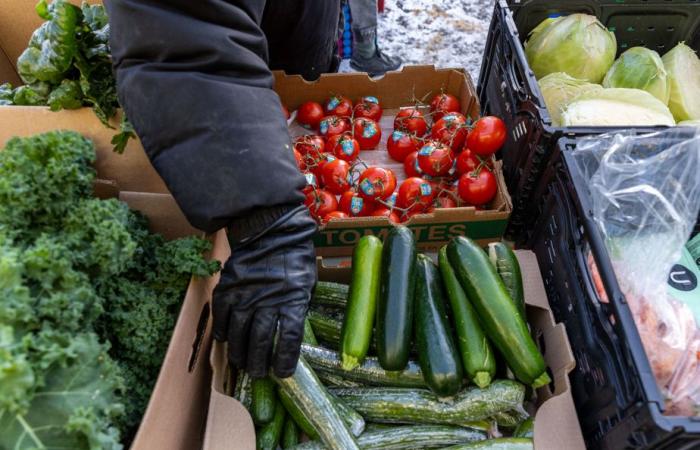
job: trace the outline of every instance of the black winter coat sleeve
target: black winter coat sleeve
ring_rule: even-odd
[[[273,89],[273,77],[267,65],[268,55],[267,40],[261,28],[265,6],[262,0],[106,0],[106,5],[110,19],[112,56],[117,78],[119,100],[141,139],[147,154],[192,225],[206,231],[214,231],[256,211],[300,204],[303,200],[301,189],[305,182],[296,165],[279,99]],[[320,66],[331,63],[330,55],[326,55]],[[333,0],[316,0],[332,4]]]

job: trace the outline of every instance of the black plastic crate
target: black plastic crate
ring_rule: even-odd
[[[549,183],[547,189],[538,193],[537,219],[529,244],[536,254],[551,307],[556,320],[565,324],[577,365],[570,375],[573,396],[584,437],[589,448],[610,450],[627,449],[700,449],[700,418],[663,416],[664,402],[647,358],[631,312],[618,285],[600,232],[592,217],[590,198],[586,185],[571,158],[577,141],[563,138],[558,144],[543,175]],[[610,303],[599,302],[588,264],[590,255],[595,261]],[[696,235],[700,228],[695,226]]]
[[[664,53],[681,41],[700,52],[700,0],[637,0],[633,1],[615,0],[600,1],[594,0],[537,0],[513,1],[497,0],[488,35],[478,86],[479,100],[485,113],[500,116],[505,122],[510,133],[501,153],[506,181],[513,200],[513,209],[507,235],[521,245],[525,242],[523,234],[536,218],[532,213],[533,193],[559,139],[608,132],[621,127],[553,127],[536,79],[527,62],[523,46],[529,32],[545,18],[580,12],[595,15],[607,26],[615,32],[618,43],[618,54],[632,46],[645,46]]]

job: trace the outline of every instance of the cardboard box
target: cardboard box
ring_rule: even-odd
[[[528,318],[537,342],[542,350],[553,381],[550,385],[539,389],[534,433],[536,450],[583,450],[585,447],[572,397],[568,374],[576,366],[564,325],[555,323],[548,302],[536,258],[532,251],[516,251],[522,271]],[[203,450],[226,450],[233,448],[244,450],[255,450],[255,433],[252,420],[243,406],[236,400],[229,396],[231,388],[231,379],[225,344],[215,342],[212,347],[210,358],[213,374],[207,423],[203,446]],[[319,258],[319,279],[328,281],[349,282],[351,275],[350,268],[325,267]]]
[[[393,128],[393,120],[400,107],[413,105],[416,99],[429,99],[442,91],[457,96],[460,100],[462,114],[475,119],[479,117],[479,104],[471,79],[464,70],[450,69],[436,69],[432,66],[406,66],[401,72],[391,72],[375,80],[361,73],[325,74],[313,83],[298,77],[276,72],[275,88],[284,104],[292,111],[306,101],[322,102],[333,94],[341,94],[354,100],[369,95],[378,97],[385,112],[379,125],[382,131],[382,139],[377,149],[362,151],[359,158],[369,165],[377,165],[394,170],[399,183],[405,178],[403,164],[391,160],[386,150],[386,141]],[[485,211],[469,207],[438,210],[434,213],[414,216],[406,225],[414,231],[419,249],[425,251],[435,251],[455,236],[466,235],[484,245],[489,242],[500,241],[512,210],[512,204],[505,185],[500,163],[496,163],[496,172],[499,190],[496,197]],[[315,239],[317,253],[321,256],[336,256],[351,255],[353,247],[362,236],[368,234],[383,236],[394,226],[385,218],[363,217],[333,221],[321,228]],[[294,122],[289,126],[292,137],[311,133]]]

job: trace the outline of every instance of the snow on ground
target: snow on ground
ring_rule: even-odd
[[[439,67],[453,67],[464,68],[470,73],[475,85],[477,81],[487,34],[493,9],[493,0],[385,0],[385,12],[379,15],[379,47],[388,54],[398,56],[407,64],[433,64]],[[349,70],[348,63],[344,60],[343,69]]]

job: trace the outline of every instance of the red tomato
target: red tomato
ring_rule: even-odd
[[[341,211],[333,211],[324,216],[323,220],[324,224],[332,220],[343,219],[349,218],[349,216],[345,213]]]
[[[419,177],[423,175],[422,171],[419,166],[417,158],[419,153],[416,151],[409,154],[404,160],[404,170],[407,177]]]
[[[387,141],[387,148],[389,156],[396,161],[403,162],[409,154],[418,150],[419,146],[419,142],[414,135],[402,131],[394,130]]]
[[[384,206],[380,206],[374,210],[370,215],[374,217],[387,217],[391,223],[399,223],[400,219],[398,214],[392,210]]]
[[[407,210],[410,212],[424,211],[432,202],[435,196],[435,190],[433,186],[429,181],[416,177],[411,177],[403,181],[399,188],[396,200],[396,207]]]
[[[378,124],[374,120],[366,118],[357,118],[354,120],[353,131],[353,136],[358,141],[361,150],[366,150],[375,149],[379,143],[381,138],[381,130]]]
[[[289,120],[290,116],[290,113],[287,107],[283,104],[282,103],[281,107],[286,120]]]
[[[375,122],[379,122],[381,118],[383,111],[378,99],[372,96],[366,96],[359,99],[356,103],[354,109],[354,116],[357,118],[366,118],[374,120]]]
[[[432,176],[447,176],[453,167],[455,157],[450,147],[442,143],[433,141],[429,141],[418,151],[417,160],[419,167],[423,173]]]
[[[322,180],[322,170],[325,164],[336,159],[335,156],[328,153],[322,153],[310,159],[308,155],[306,159],[305,158],[307,169],[314,173],[319,181]]]
[[[298,151],[302,156],[306,155],[310,153],[319,154],[325,152],[325,143],[322,137],[317,135],[304,135],[302,136],[298,136],[294,141],[294,149]]]
[[[351,117],[353,112],[353,105],[351,101],[347,98],[343,96],[335,95],[326,100],[324,106],[324,110],[327,116],[333,115],[341,117]]]
[[[445,113],[454,112],[458,112],[460,109],[460,104],[458,99],[454,95],[442,93],[443,94],[436,95],[432,100],[430,104],[430,112],[432,113],[433,123],[441,119]]]
[[[353,138],[351,133],[347,132],[333,136],[329,138],[326,146],[337,158],[352,162],[356,159],[360,151],[360,147],[356,139]]]
[[[327,116],[320,121],[319,128],[319,133],[323,138],[327,140],[331,137],[335,135],[341,134],[345,132],[350,131],[351,127],[349,119],[345,117],[331,116]]]
[[[338,203],[335,196],[327,190],[321,189],[317,189],[311,191],[306,194],[305,204],[309,209],[312,216],[318,220],[324,217],[331,212],[338,209]]]
[[[315,189],[319,188],[317,178],[315,174],[309,172],[305,172],[304,175],[306,179],[306,185],[302,190],[303,194],[307,194]]]
[[[378,167],[370,167],[363,171],[358,180],[359,195],[368,200],[374,200],[379,199],[383,200],[391,196],[396,187],[396,178],[393,172],[389,169]]]
[[[394,129],[397,130],[406,131],[414,134],[419,137],[422,137],[427,132],[427,124],[421,112],[415,108],[409,108],[401,109],[397,115],[394,122]]]
[[[487,204],[494,198],[497,192],[497,185],[496,178],[492,172],[487,168],[483,168],[477,173],[465,173],[460,177],[458,185],[458,193],[460,198],[466,203],[474,206]]]
[[[468,131],[466,118],[461,113],[450,113],[445,115],[434,124],[431,130],[431,136],[436,139],[450,146],[455,153],[461,150],[467,137]]]
[[[317,129],[321,120],[324,118],[324,111],[320,104],[313,102],[305,102],[298,108],[296,120],[304,127],[312,129]]]
[[[300,170],[303,171],[306,169],[306,165],[302,156],[297,150],[293,149],[293,153],[297,164]]]
[[[469,133],[467,139],[467,147],[476,154],[482,157],[487,157],[493,154],[501,148],[505,142],[506,138],[506,127],[503,121],[499,118],[492,116],[485,116],[476,121],[472,129]]]
[[[435,202],[435,207],[438,208],[454,208],[458,206],[456,201],[452,196],[448,195],[439,195]]]
[[[351,217],[366,216],[370,215],[374,209],[374,205],[373,203],[362,198],[359,194],[352,191],[347,191],[340,196],[339,209]]]
[[[351,188],[351,180],[350,173],[351,167],[349,163],[341,159],[335,159],[324,164],[321,170],[321,179],[325,188],[333,194],[340,195]]]
[[[481,165],[489,168],[493,168],[493,164],[491,158],[483,159],[472,152],[469,148],[465,147],[461,153],[457,157],[456,170],[459,175],[474,171]]]

